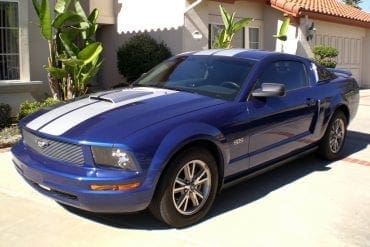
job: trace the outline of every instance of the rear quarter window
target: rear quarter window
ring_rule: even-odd
[[[317,83],[322,83],[330,81],[338,77],[333,73],[324,67],[320,65],[314,64],[316,65],[317,75]]]

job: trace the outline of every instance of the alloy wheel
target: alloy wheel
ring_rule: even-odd
[[[207,164],[200,160],[192,160],[184,165],[177,174],[175,180],[173,184],[172,193],[173,204],[178,212],[183,215],[192,215],[198,212],[204,205],[210,195],[212,182],[211,179],[211,172]]]

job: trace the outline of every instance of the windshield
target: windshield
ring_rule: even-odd
[[[213,56],[190,55],[192,56],[183,56],[175,57],[160,64],[136,81],[134,86],[143,86],[165,88],[181,91],[185,91],[217,98],[228,100],[234,100],[239,93],[248,75],[256,61],[252,60],[229,58],[231,57]]]

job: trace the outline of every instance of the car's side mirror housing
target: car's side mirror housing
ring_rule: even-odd
[[[252,92],[252,96],[255,97],[259,98],[274,97],[280,97],[285,96],[286,90],[285,91],[285,86],[284,84],[274,83],[262,83],[261,88],[256,89]]]

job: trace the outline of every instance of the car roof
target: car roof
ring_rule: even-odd
[[[301,57],[277,52],[261,50],[236,49],[209,49],[211,50],[206,50],[193,52],[189,52],[181,54],[179,55],[191,55],[198,56],[196,55],[215,56],[222,56],[239,58],[244,59],[260,60],[266,57],[270,57],[289,58],[293,57],[298,58],[296,57],[303,58]]]

